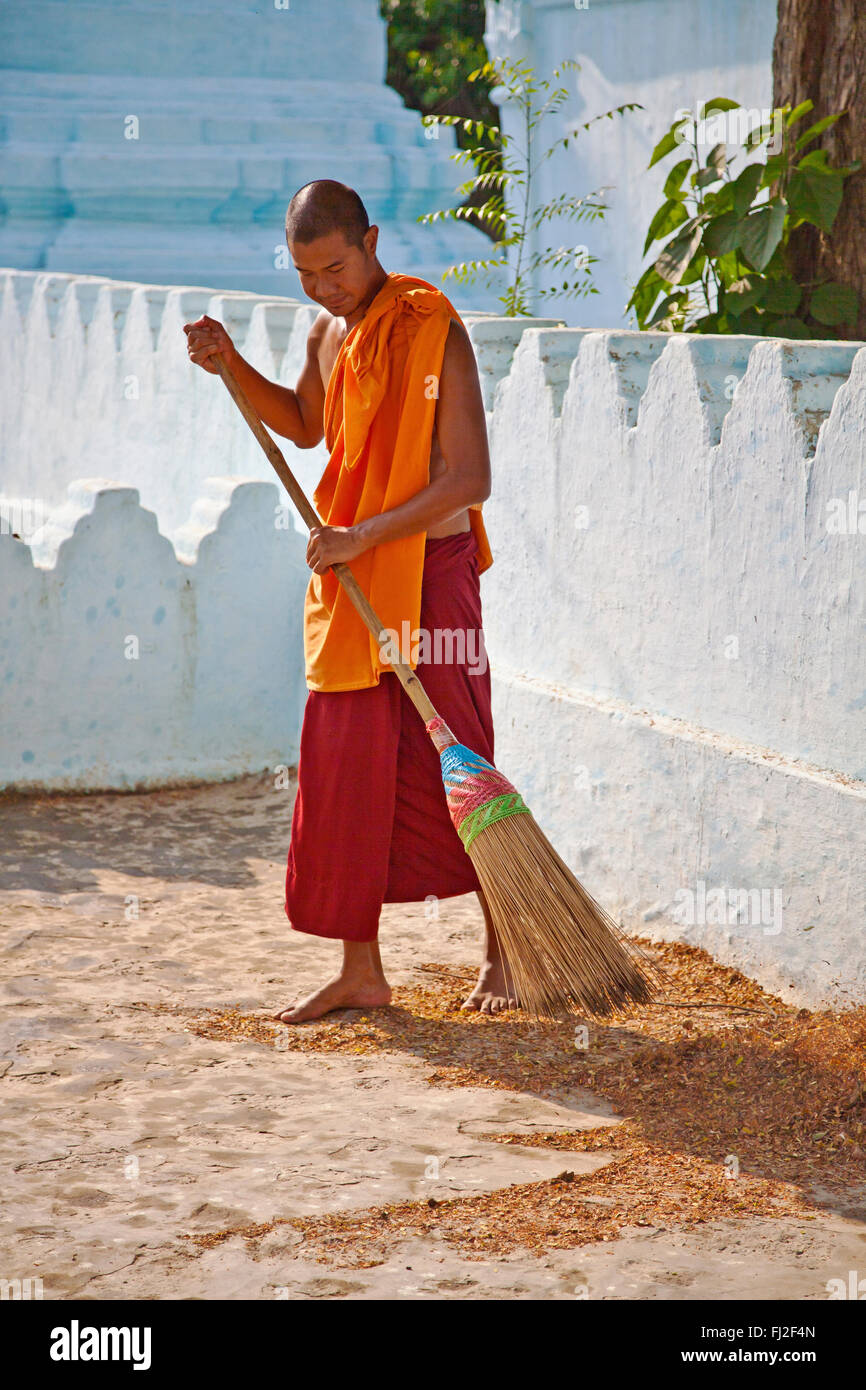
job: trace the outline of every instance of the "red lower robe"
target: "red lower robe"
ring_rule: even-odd
[[[381,903],[443,898],[473,891],[481,885],[448,813],[438,755],[417,712],[393,672],[383,672],[377,686],[342,692],[309,691],[305,707],[286,881],[286,912],[293,929],[315,935],[357,941],[376,940]],[[477,547],[474,531],[426,540],[420,626],[433,636],[437,630],[466,631],[465,660],[457,663],[447,641],[417,663],[416,671],[437,710],[460,741],[493,762],[493,738],[490,678],[483,642]]]

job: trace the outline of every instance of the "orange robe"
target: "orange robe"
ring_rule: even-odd
[[[347,527],[400,505],[427,486],[439,378],[451,319],[461,320],[444,293],[417,277],[391,272],[359,323],[349,330],[330,375],[325,404],[325,440],[331,456],[312,499],[324,524]],[[310,691],[349,691],[375,686],[390,667],[331,569],[323,575],[312,574],[305,598],[304,637],[306,680]],[[419,626],[426,531],[377,545],[351,562],[351,570],[384,626],[401,635],[406,620],[411,634]],[[479,505],[470,509],[470,521],[478,546],[479,574],[490,566],[492,557]]]

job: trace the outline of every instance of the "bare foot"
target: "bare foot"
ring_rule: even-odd
[[[463,1010],[477,1011],[488,1014],[494,1014],[520,1006],[512,983],[506,976],[500,961],[485,960],[481,967],[477,984],[462,1006]]]
[[[506,974],[500,945],[485,897],[479,890],[477,894],[484,914],[486,934],[485,956],[480,970],[477,984],[462,1006],[462,1010],[477,1011],[487,1014],[494,1014],[520,1006],[516,991],[510,977]]]
[[[391,990],[384,978],[378,979],[361,980],[356,976],[347,976],[340,974],[294,1005],[289,1006],[271,1016],[276,1020],[285,1023],[299,1023],[316,1019],[333,1010],[348,1008],[371,1008],[388,1004],[391,1000]]]
[[[299,1023],[316,1019],[331,1011],[346,1008],[373,1008],[391,1003],[391,990],[384,974],[377,940],[362,942],[344,940],[342,966],[338,974],[324,985],[295,1004],[286,1007],[271,1016],[276,1020],[285,1023]]]

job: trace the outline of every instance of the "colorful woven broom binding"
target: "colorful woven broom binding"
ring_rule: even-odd
[[[536,1017],[559,1016],[566,1013],[609,1015],[655,998],[659,972],[636,950],[601,906],[592,898],[547,840],[516,788],[484,758],[459,742],[434,707],[417,674],[396,650],[386,658],[421,717],[439,755],[450,815],[477,872],[504,959],[522,1008]],[[214,361],[229,391],[308,527],[323,524],[223,359],[218,353]],[[330,566],[380,648],[387,631],[346,563],[338,562]]]
[[[439,753],[448,806],[452,821],[467,851],[478,834],[494,823],[510,816],[528,812],[528,808],[516,788],[487,760],[457,740],[443,719],[438,715],[424,725]]]
[[[601,1016],[621,1012],[634,1003],[653,1001],[658,975],[649,961],[643,960],[612,919],[569,870],[544,835],[518,790],[488,760],[458,741],[442,717],[437,714],[424,725],[439,754],[449,813],[474,865],[491,912],[507,972],[511,975],[522,1005],[537,1017],[579,1011]]]

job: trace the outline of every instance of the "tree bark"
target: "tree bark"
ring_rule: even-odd
[[[808,151],[824,148],[832,165],[849,164],[860,158],[866,165],[866,0],[778,0],[777,27],[773,51],[774,107],[789,103],[792,107],[809,98],[815,106],[799,127],[801,132],[817,120],[846,108],[848,113],[808,147]],[[805,224],[792,232],[788,246],[791,270],[800,283],[828,279],[849,286],[860,296],[858,323],[833,329],[841,337],[866,340],[866,169],[862,169],[845,180],[843,199],[830,234]]]

